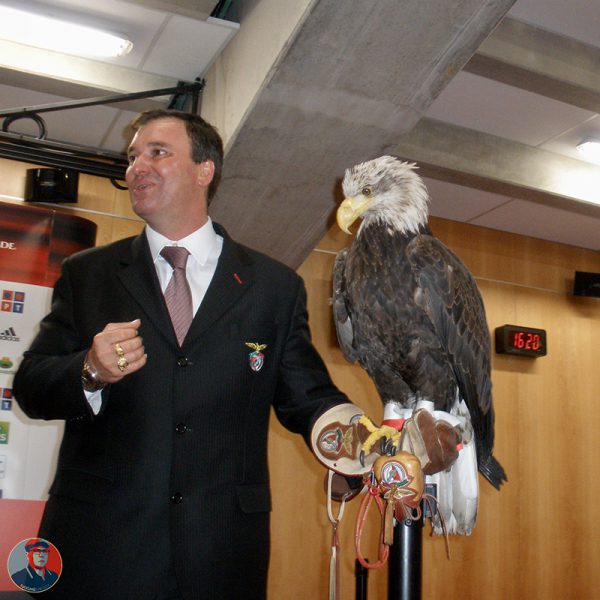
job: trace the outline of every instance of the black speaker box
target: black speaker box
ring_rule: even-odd
[[[574,295],[579,296],[600,297],[600,273],[583,272],[577,271],[575,272],[574,289]]]
[[[24,200],[34,202],[53,202],[57,203],[62,202],[77,202],[78,186],[78,172],[70,169],[38,168],[40,169],[28,169],[26,175],[26,182]]]

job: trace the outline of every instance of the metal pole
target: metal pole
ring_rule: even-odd
[[[362,566],[358,560],[355,560],[355,600],[367,600],[368,569]]]
[[[157,89],[131,93],[110,95],[79,100],[74,100],[57,103],[53,103],[29,107],[5,109],[0,110],[0,118],[12,116],[23,116],[45,112],[49,112],[100,105],[109,104],[173,94],[188,94],[198,92],[202,90],[205,84],[204,80],[200,80],[192,83],[181,83],[173,87]]]
[[[388,600],[421,600],[422,554],[422,539],[423,519],[415,521],[407,519],[396,524],[394,528],[394,542],[390,549],[388,577]]]

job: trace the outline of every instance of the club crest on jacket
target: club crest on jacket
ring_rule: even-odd
[[[263,366],[265,356],[261,351],[267,348],[267,344],[263,344],[252,342],[245,342],[245,345],[253,350],[253,352],[249,353],[249,365],[251,369],[255,372],[260,371]]]

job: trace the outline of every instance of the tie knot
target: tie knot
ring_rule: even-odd
[[[185,270],[187,259],[189,255],[189,251],[185,247],[171,246],[163,247],[160,253],[165,259],[172,267],[174,269],[180,268]]]

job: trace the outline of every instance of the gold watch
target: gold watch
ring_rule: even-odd
[[[91,366],[86,357],[83,366],[81,373],[81,377],[82,383],[84,390],[91,392],[95,392],[100,390],[105,387],[106,383],[101,381],[99,377],[98,372]]]

